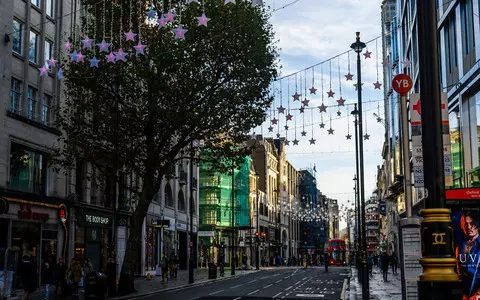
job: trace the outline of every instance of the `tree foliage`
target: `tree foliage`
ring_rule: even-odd
[[[136,191],[139,200],[131,219],[131,227],[121,277],[120,285],[127,292],[133,289],[133,271],[141,233],[141,226],[154,195],[158,192],[162,179],[177,156],[194,140],[202,140],[209,150],[206,159],[219,161],[216,167],[221,168],[225,158],[243,157],[249,150],[242,146],[248,131],[263,122],[265,105],[270,102],[269,87],[276,74],[278,56],[267,14],[262,8],[253,7],[247,0],[225,5],[219,0],[204,0],[203,7],[195,2],[186,5],[170,0],[171,7],[164,6],[159,2],[154,4],[160,13],[172,9],[177,15],[177,21],[161,29],[148,23],[144,17],[147,6],[143,0],[118,0],[118,5],[100,6],[97,0],[86,0],[84,4],[88,12],[83,24],[83,32],[96,39],[95,44],[105,38],[116,52],[120,48],[129,52],[126,62],[106,63],[105,53],[98,53],[98,47],[84,50],[83,54],[90,58],[94,56],[102,60],[98,68],[90,67],[90,63],[65,63],[65,100],[58,114],[58,125],[64,133],[56,162],[67,168],[74,168],[75,157],[93,163],[104,177],[112,176],[116,170],[135,174],[142,179],[140,186]],[[171,29],[176,27],[180,20],[184,28],[188,30],[185,40],[175,39]],[[137,33],[140,24],[141,30],[136,42],[125,41],[123,33],[131,29]],[[135,54],[133,47],[139,38],[146,45],[145,56]],[[197,26],[197,17],[204,11],[212,20],[206,26]]]

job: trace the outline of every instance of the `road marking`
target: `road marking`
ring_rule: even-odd
[[[263,277],[259,278],[261,279],[265,279],[271,277],[269,276],[265,276]]]
[[[238,300],[242,298],[243,297],[238,297],[234,299],[232,300]]]
[[[265,289],[272,286],[274,284],[270,284],[264,287]]]
[[[282,274],[279,273],[277,274],[275,274],[270,277],[273,277],[280,276]]]
[[[257,280],[253,280],[247,283],[252,283],[256,281]]]
[[[276,298],[283,293],[281,292],[279,292],[279,293],[273,296],[272,298]]]
[[[208,295],[212,295],[220,293],[224,291],[223,289],[215,292],[213,292]]]
[[[289,286],[289,287],[284,290],[287,291],[293,287],[294,286]]]
[[[301,297],[316,298],[322,298],[325,296],[322,294],[296,294],[296,297]]]
[[[248,295],[249,295],[259,292],[258,288],[257,290],[254,291],[247,294]]]
[[[230,287],[231,289],[241,287],[239,286],[243,286],[243,284],[241,284],[234,286]]]
[[[278,283],[282,281],[282,279],[278,280],[274,283]]]
[[[297,285],[303,281],[301,280],[297,282],[294,284]]]

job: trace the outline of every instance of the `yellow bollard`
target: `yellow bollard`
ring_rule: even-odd
[[[149,273],[147,273],[146,280],[151,280],[152,278],[151,279],[151,274]]]

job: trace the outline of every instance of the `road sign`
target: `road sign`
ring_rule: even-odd
[[[412,88],[412,79],[406,74],[398,74],[393,78],[392,82],[392,86],[394,90],[398,93],[403,96],[404,95]]]

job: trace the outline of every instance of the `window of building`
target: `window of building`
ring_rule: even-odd
[[[40,194],[44,194],[46,183],[46,177],[47,161],[44,153],[13,142],[11,143],[10,158],[10,181],[9,186],[11,189],[25,192]]]
[[[50,123],[50,109],[52,101],[52,96],[51,96],[47,94],[43,94],[42,103],[41,116],[41,120],[45,125],[49,125]]]
[[[31,62],[38,63],[38,45],[39,35],[33,31],[30,31],[29,48],[29,59]]]
[[[460,115],[459,108],[458,106],[449,113],[450,134],[451,150],[452,165],[453,179],[453,188],[464,188],[464,179],[463,174],[464,170],[463,155],[462,134],[461,129],[461,120]]]
[[[174,203],[173,198],[172,189],[169,183],[167,183],[164,190],[165,204],[166,206],[173,207]]]
[[[21,94],[22,88],[22,83],[21,81],[14,78],[12,78],[11,81],[10,102],[9,109],[10,111],[15,113],[19,113],[21,106],[21,100],[22,92]]]
[[[472,0],[466,0],[460,2],[461,10],[461,15],[462,37],[462,42],[463,54],[464,56],[470,53],[475,47],[474,42],[474,36],[473,13],[473,7]]]
[[[39,0],[31,0],[31,3],[38,7],[41,7],[41,1]]]
[[[27,117],[31,119],[36,119],[37,96],[37,90],[34,88],[30,86],[28,86],[27,94],[28,100],[27,98],[28,104],[28,106]]]
[[[13,39],[12,46],[12,50],[18,54],[22,54],[22,50],[23,30],[23,24],[18,21],[14,19],[13,22],[13,28],[12,41]]]
[[[445,45],[446,69],[449,74],[457,67],[457,56],[456,54],[457,50],[456,33],[455,16],[453,13],[449,18],[449,20],[445,23],[444,30]]]
[[[184,194],[182,190],[181,189],[178,193],[178,210],[181,211],[185,211],[185,207],[186,209]]]
[[[51,41],[47,40],[45,40],[44,49],[44,62],[46,62],[51,58],[53,57],[53,43]]]
[[[46,0],[46,12],[47,16],[54,18],[55,10],[55,0]]]

